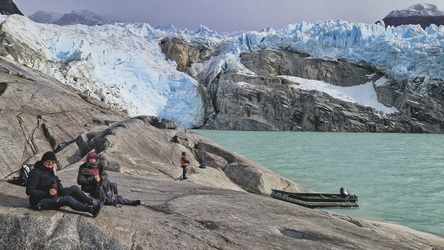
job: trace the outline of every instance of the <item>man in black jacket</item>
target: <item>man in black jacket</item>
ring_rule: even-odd
[[[34,168],[29,174],[26,192],[29,197],[29,201],[32,208],[40,210],[55,210],[63,206],[68,206],[72,209],[78,211],[90,212],[95,217],[99,214],[103,204],[98,200],[96,200],[86,194],[77,186],[72,186],[68,188],[64,188],[55,172],[55,164],[57,160],[55,154],[50,151],[44,154],[41,159],[34,164]]]
[[[181,166],[183,170],[182,173],[182,177],[184,180],[187,179],[186,175],[189,162],[190,163],[186,155],[186,152],[182,152],[182,153],[180,157]]]

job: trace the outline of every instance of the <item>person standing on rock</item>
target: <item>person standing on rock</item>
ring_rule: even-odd
[[[72,186],[68,188],[63,187],[55,171],[55,164],[57,160],[54,152],[48,151],[42,156],[41,160],[36,162],[34,165],[34,169],[30,171],[27,184],[26,193],[29,197],[29,201],[32,208],[39,210],[55,210],[63,206],[68,206],[72,209],[78,211],[82,211],[91,213],[95,217],[99,215],[102,205],[100,201],[92,198],[86,194],[77,186]]]
[[[86,161],[80,166],[77,179],[77,184],[81,185],[81,189],[86,192],[91,194],[91,196],[95,198],[100,199],[103,186],[106,182],[109,182],[107,173],[103,167],[99,162],[98,155],[94,152],[90,152],[86,157]],[[118,195],[117,197],[117,204],[126,205],[131,205],[136,206],[141,204],[141,200],[130,200]],[[110,183],[113,187],[114,193],[118,194],[117,187],[117,183]]]
[[[186,175],[189,162],[186,155],[186,152],[182,152],[180,159],[182,170],[183,168],[182,177],[183,179],[187,179]]]

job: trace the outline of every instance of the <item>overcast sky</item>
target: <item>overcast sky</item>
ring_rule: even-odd
[[[261,30],[268,27],[279,30],[289,24],[299,23],[305,21],[313,23],[319,21],[331,20],[336,21],[340,19],[353,22],[372,23],[384,18],[390,11],[405,9],[415,4],[425,2],[412,0],[285,0],[12,0],[26,17],[40,10],[51,11],[64,14],[76,10],[88,10],[102,16],[113,17],[120,22],[141,22],[148,23],[152,26],[172,24],[178,28],[185,28],[192,31],[196,31],[201,24],[215,31],[224,32]],[[435,4],[440,10],[444,12],[444,0],[425,0],[426,3]]]

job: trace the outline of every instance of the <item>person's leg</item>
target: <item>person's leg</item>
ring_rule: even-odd
[[[182,166],[183,170],[183,174],[182,175],[183,179],[187,179],[186,175],[187,171],[187,166]]]
[[[118,204],[125,205],[131,205],[136,206],[141,204],[141,201],[139,200],[131,200],[124,198],[123,197],[119,195],[118,198]]]
[[[78,201],[89,204],[89,205],[93,205],[94,198],[90,196],[89,196],[84,192],[77,186],[72,186],[68,188],[63,189],[62,196],[71,196]]]
[[[118,200],[117,200],[119,204],[124,205],[130,205],[132,201],[128,199],[124,198],[123,197],[119,195],[118,198]]]
[[[61,196],[55,199],[44,199],[38,202],[37,209],[48,210],[55,210],[63,206],[68,206],[72,209],[78,211],[88,212],[92,214],[94,218],[95,217],[98,216],[102,208],[103,204],[99,202],[99,203],[92,205],[85,204],[81,202],[78,201],[71,196]]]
[[[87,211],[91,213],[95,217],[99,214],[104,204],[99,200],[93,198],[89,196],[78,187],[74,185],[68,188],[65,188],[62,193],[64,195],[60,198],[64,198],[61,201],[66,203],[66,205],[70,206],[72,209],[80,211]]]
[[[118,187],[117,183],[111,183],[112,188],[114,189],[114,193],[118,194]]]
[[[55,199],[44,199],[40,201],[40,205],[39,209],[46,210],[54,210],[58,209],[63,206],[68,206],[72,209],[78,211],[83,211],[85,212],[90,211],[90,206],[78,201],[71,196],[61,196]]]

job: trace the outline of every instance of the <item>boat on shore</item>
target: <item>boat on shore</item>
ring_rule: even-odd
[[[289,202],[306,207],[312,208],[329,207],[358,207],[357,203],[358,199],[356,195],[351,195],[346,188],[341,187],[339,194],[317,193],[301,193],[287,192],[285,191],[272,189],[271,197]]]

